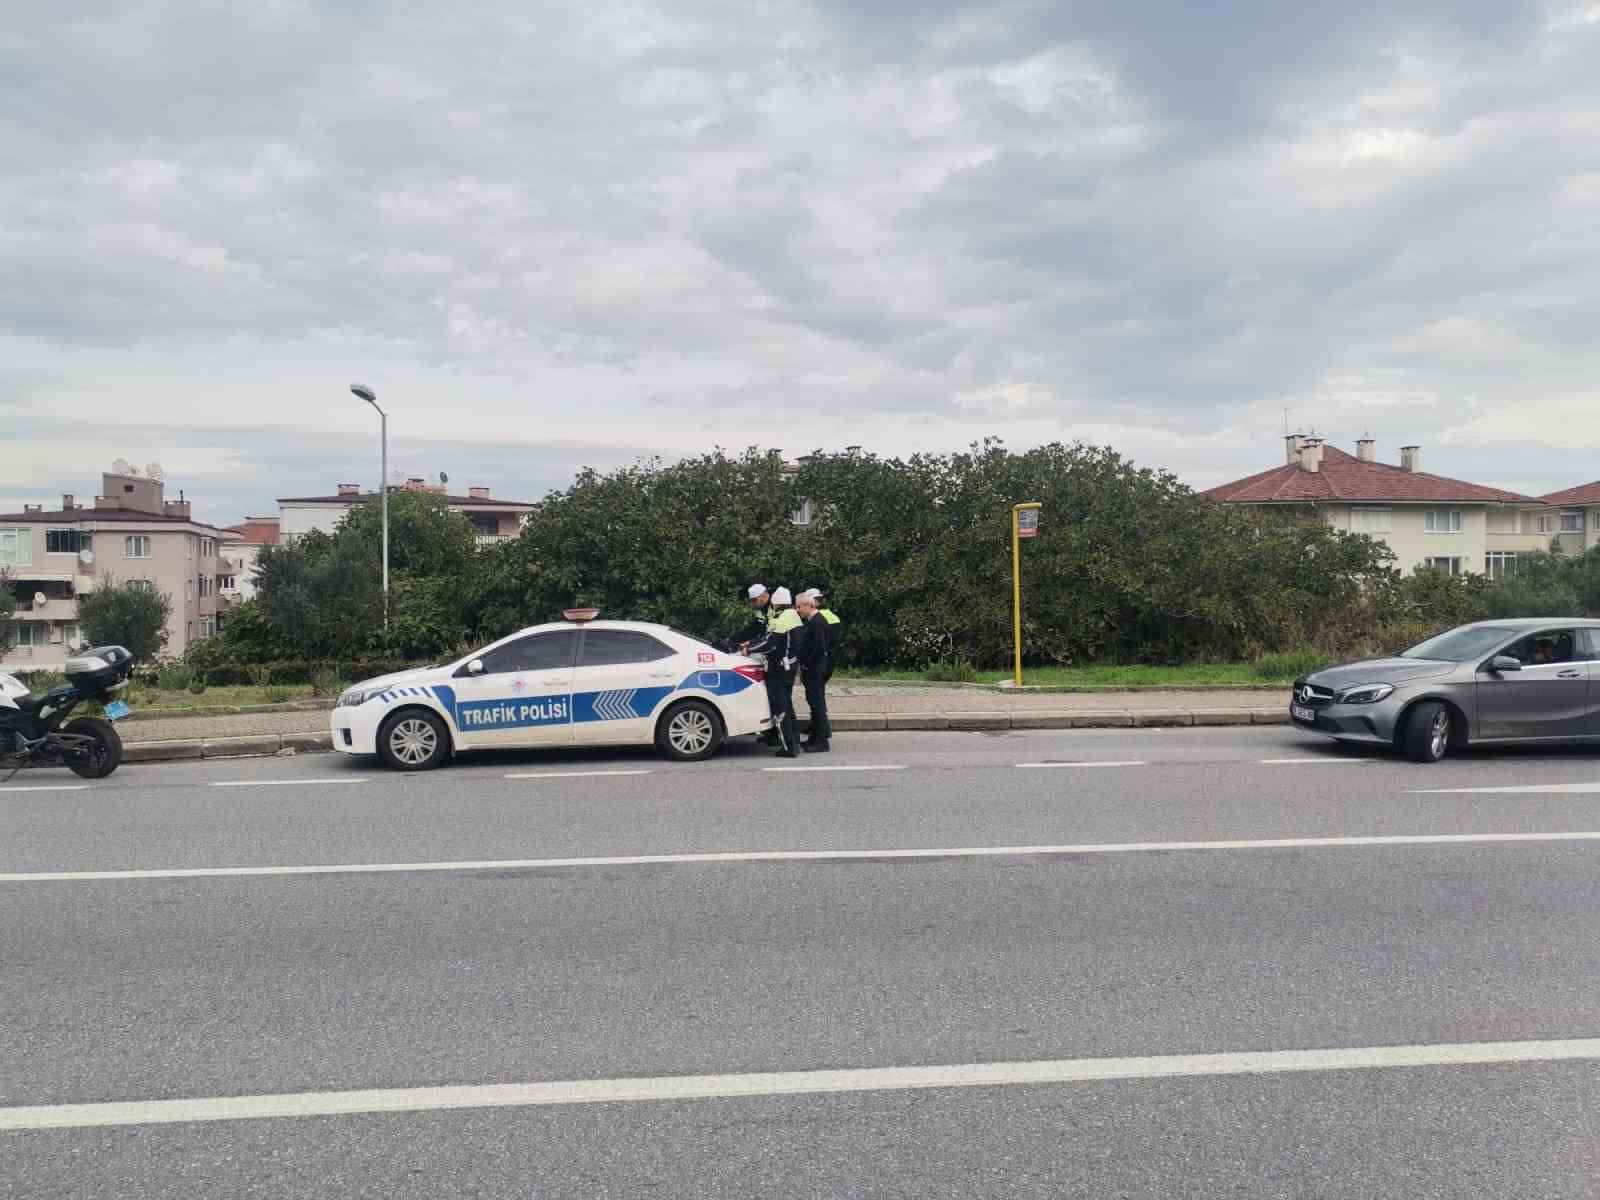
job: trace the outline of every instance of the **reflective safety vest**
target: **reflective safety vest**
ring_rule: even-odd
[[[841,624],[841,619],[830,609],[822,608],[817,611],[831,625],[837,625]]]
[[[791,608],[785,608],[778,611],[776,615],[769,618],[769,630],[774,633],[786,633],[801,627],[802,622],[797,612]]]

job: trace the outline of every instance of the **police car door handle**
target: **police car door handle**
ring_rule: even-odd
[[[650,677],[660,679],[673,678],[678,672],[675,670],[668,670],[664,671],[654,671],[649,673]]]

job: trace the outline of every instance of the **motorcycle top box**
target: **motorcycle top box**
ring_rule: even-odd
[[[132,655],[121,646],[105,646],[85,650],[81,654],[66,661],[63,670],[68,681],[83,694],[88,695],[108,690],[129,677],[133,666]]]

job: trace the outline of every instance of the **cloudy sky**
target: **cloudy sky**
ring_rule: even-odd
[[[1370,429],[1385,460],[1418,441],[1429,469],[1533,492],[1600,478],[1600,1],[1470,0],[963,2],[959,0],[663,0],[659,3],[391,0],[57,0],[13,7],[0,31],[0,512],[65,491],[90,493],[113,458],[160,462],[210,521],[275,511],[273,499],[377,479],[376,418],[344,389],[365,379],[391,411],[392,466],[531,499],[567,482],[576,466],[755,444],[796,453],[857,443],[888,454],[958,447],[992,433],[1018,448],[1051,439],[1104,441],[1202,487],[1280,462],[1284,418],[1345,444]]]

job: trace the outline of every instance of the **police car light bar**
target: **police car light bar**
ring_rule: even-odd
[[[600,610],[596,608],[575,608],[562,611],[564,619],[573,623],[582,623],[594,620],[599,616]]]

